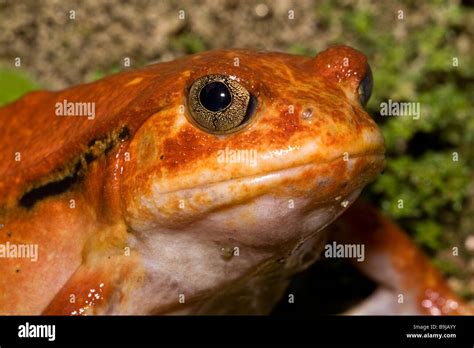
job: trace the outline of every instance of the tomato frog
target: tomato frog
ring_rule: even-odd
[[[374,120],[363,110],[372,90],[372,73],[365,56],[349,46],[333,46],[313,57],[248,50],[214,50],[119,73],[88,84],[82,84],[58,91],[35,91],[0,109],[0,313],[9,315],[176,314],[268,314],[284,293],[291,277],[317,260],[330,236],[342,245],[349,243],[364,245],[364,262],[354,262],[362,271],[381,285],[377,292],[348,313],[371,314],[409,313],[454,314],[468,311],[435,270],[398,227],[368,205],[356,203],[349,209],[365,185],[374,180],[384,168],[384,140]],[[337,223],[327,226],[347,210]]]

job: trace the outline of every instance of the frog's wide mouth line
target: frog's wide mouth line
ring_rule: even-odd
[[[182,192],[192,192],[200,190],[212,189],[220,185],[226,185],[239,182],[242,183],[250,182],[257,183],[261,183],[266,180],[283,180],[289,177],[298,175],[298,173],[307,169],[314,169],[326,167],[343,161],[350,163],[359,160],[367,160],[368,163],[372,158],[372,162],[377,163],[381,169],[382,168],[385,160],[384,151],[374,151],[358,154],[349,154],[346,161],[341,155],[330,160],[321,162],[310,162],[290,167],[283,168],[259,174],[246,176],[242,176],[224,180],[211,182],[191,187],[185,187],[174,190],[166,191],[156,191],[156,194],[163,195],[174,194],[178,194]],[[334,174],[339,176],[339,173]]]

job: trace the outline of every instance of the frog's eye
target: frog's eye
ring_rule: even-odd
[[[367,70],[365,75],[359,86],[358,93],[359,93],[360,103],[364,106],[365,106],[370,98],[372,92],[373,84],[373,79],[372,72],[370,66],[367,66]]]
[[[211,133],[220,134],[228,133],[240,129],[247,124],[250,117],[254,114],[256,107],[256,98],[252,95],[240,84],[236,81],[225,75],[207,75],[194,81],[189,91],[188,98],[189,109],[191,116],[197,125],[204,130]]]

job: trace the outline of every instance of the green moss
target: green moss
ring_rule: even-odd
[[[437,259],[438,260],[434,260],[434,263],[437,268],[444,274],[451,276],[462,277],[463,275],[462,270],[456,264],[452,262],[447,260]]]
[[[369,11],[362,9],[356,9],[351,16],[345,16],[347,26],[352,28],[359,34],[364,35],[368,33],[373,27],[372,22],[372,15]]]
[[[418,158],[414,158],[407,155],[389,158],[384,174],[379,177],[372,187],[373,192],[383,195],[382,201],[390,202],[384,206],[388,213],[396,218],[411,218],[428,217],[434,219],[440,214],[440,210],[447,209],[459,213],[461,209],[467,185],[469,181],[469,171],[463,160],[453,161],[452,152],[430,152]],[[403,208],[398,208],[398,199],[403,199]]]
[[[22,71],[4,68],[0,68],[0,106],[4,105],[17,99],[28,92],[34,90],[38,89],[38,85],[26,74]]]
[[[95,81],[103,78],[110,75],[117,73],[121,71],[121,68],[118,66],[112,66],[111,68],[107,69],[99,70],[95,71],[93,75],[90,78],[91,81]]]
[[[170,46],[175,50],[183,52],[187,54],[192,54],[207,50],[206,49],[206,46],[202,39],[198,36],[189,32],[185,32],[177,36],[170,39]]]
[[[310,49],[305,46],[304,45],[299,43],[296,43],[289,47],[289,48],[287,51],[288,53],[298,55],[316,56],[316,52],[314,49]]]

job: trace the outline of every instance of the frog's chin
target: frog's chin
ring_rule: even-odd
[[[288,205],[290,199],[266,194],[259,196],[251,202],[212,212],[178,229],[161,226],[153,230],[136,231],[130,234],[129,246],[140,250],[146,275],[143,288],[139,294],[133,297],[138,302],[133,307],[159,314],[234,314],[266,314],[281,296],[287,284],[290,275],[305,269],[318,258],[326,242],[326,234],[321,230],[339,216],[346,207],[341,205],[342,201],[353,202],[360,193],[361,187],[346,196],[306,207],[301,205],[309,202],[302,199],[296,199],[294,208]],[[177,304],[177,294],[186,294],[186,304]]]
[[[327,238],[323,229],[343,212],[357,197],[361,191],[360,187],[347,195],[333,197],[330,201],[316,202],[309,197],[294,197],[276,196],[269,193],[263,194],[247,202],[209,212],[196,219],[191,223],[183,224],[179,227],[162,225],[130,233],[130,247],[141,250],[146,277],[143,292],[133,298],[144,300],[133,308],[150,308],[151,312],[161,314],[191,314],[267,313],[284,291],[290,275],[306,268],[318,258]],[[177,305],[176,294],[186,294],[186,305]],[[242,297],[235,294],[247,294]]]

